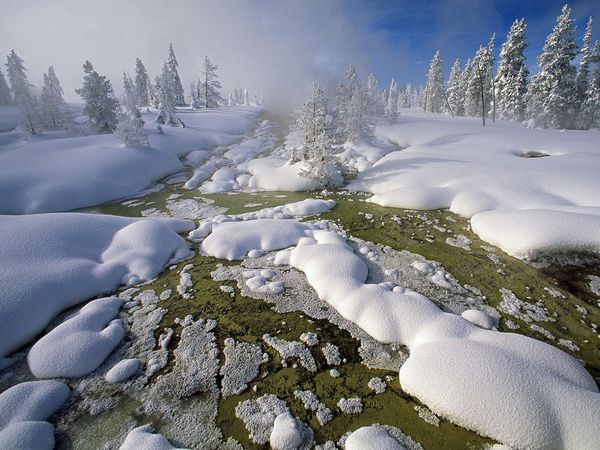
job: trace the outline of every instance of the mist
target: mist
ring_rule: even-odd
[[[205,54],[218,66],[224,94],[238,86],[247,88],[251,95],[264,95],[265,102],[271,109],[288,110],[300,104],[308,94],[312,81],[318,81],[326,87],[332,87],[332,80],[342,74],[345,66],[353,64],[364,73],[373,60],[401,62],[398,55],[383,37],[369,31],[368,18],[349,14],[343,1],[247,1],[233,0],[200,2],[188,0],[165,3],[137,0],[123,1],[117,0],[95,1],[67,0],[48,2],[37,0],[25,0],[6,3],[0,21],[0,53],[4,55],[14,48],[25,61],[31,83],[40,88],[43,72],[52,64],[62,84],[67,101],[80,101],[74,90],[80,86],[83,74],[82,65],[86,58],[92,62],[96,70],[110,79],[117,94],[121,91],[123,70],[133,75],[135,58],[141,57],[152,79],[159,73],[168,53],[168,45],[172,41],[179,64],[179,71],[186,94],[191,83],[199,78]]]

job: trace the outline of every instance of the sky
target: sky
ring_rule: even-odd
[[[547,0],[286,0],[44,0],[0,0],[0,58],[13,48],[25,61],[31,83],[40,88],[43,72],[53,65],[64,89],[67,101],[78,101],[74,90],[82,84],[82,63],[89,58],[97,71],[111,79],[117,95],[122,91],[122,72],[126,71],[133,75],[135,57],[141,58],[152,77],[159,73],[172,41],[179,64],[179,71],[185,90],[199,77],[205,54],[219,67],[218,72],[226,94],[236,86],[247,88],[251,94],[264,95],[267,105],[277,109],[288,110],[301,104],[309,93],[311,82],[318,81],[331,91],[348,64],[355,65],[363,77],[374,71],[383,88],[394,76],[399,83],[423,84],[433,52],[439,49],[443,58],[446,74],[457,57],[464,63],[495,31],[498,51],[513,21],[524,16],[528,26],[528,63],[533,74],[537,71],[536,57],[562,8],[562,1]],[[600,39],[600,0],[577,0],[570,3],[578,25],[577,38],[580,43],[589,14],[596,17],[598,24],[593,39]]]

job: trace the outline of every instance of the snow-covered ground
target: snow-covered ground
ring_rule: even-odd
[[[91,136],[67,137],[64,132],[49,132],[26,139],[13,140],[17,132],[5,133],[0,139],[10,142],[0,148],[0,214],[21,214],[66,211],[94,205],[136,194],[149,186],[153,182],[184,168],[178,158],[193,151],[231,144],[241,139],[244,134],[253,128],[262,112],[259,107],[229,107],[206,111],[181,111],[179,114],[187,128],[163,127],[164,133],[159,133],[154,122],[157,112],[147,112],[143,114],[151,145],[133,148],[122,145],[113,134]]]
[[[348,187],[373,193],[372,202],[385,206],[418,209],[448,208],[459,215],[472,218],[473,228],[481,237],[503,248],[507,253],[520,258],[534,258],[545,253],[572,250],[600,252],[600,176],[600,133],[596,131],[565,131],[528,129],[517,123],[502,122],[490,123],[485,127],[476,119],[419,113],[414,110],[406,110],[396,125],[378,127],[376,133],[379,138],[393,142],[405,149],[389,153],[359,175]]]
[[[0,216],[0,265],[3,269],[0,273],[0,290],[2,297],[0,304],[0,368],[10,362],[4,357],[27,342],[37,334],[62,310],[99,294],[111,291],[122,284],[134,284],[151,279],[158,275],[168,263],[183,259],[191,254],[187,242],[176,233],[191,230],[194,226],[192,221],[177,219],[136,219],[102,215],[71,213],[54,213],[22,216]]]

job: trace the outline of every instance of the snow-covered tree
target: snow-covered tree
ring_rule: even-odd
[[[135,71],[135,89],[137,101],[137,105],[141,107],[150,107],[150,89],[151,89],[149,77],[145,67],[140,58],[136,58]]]
[[[169,48],[169,55],[167,63],[172,76],[173,82],[173,91],[175,102],[175,106],[185,106],[184,92],[180,78],[177,69],[179,65],[174,52],[172,43],[170,43]]]
[[[248,106],[250,105],[249,94],[247,89],[244,89],[243,96],[243,104],[244,106]]]
[[[495,36],[492,37],[487,47],[480,46],[473,60],[469,69],[469,76],[465,93],[465,115],[470,116],[481,116],[484,124],[489,110],[493,107],[493,94],[494,90],[493,71],[494,56],[493,51],[495,43]]]
[[[388,101],[385,110],[385,119],[387,123],[392,124],[397,121],[398,113],[398,86],[394,78],[392,78],[389,90],[388,97]]]
[[[205,108],[214,108],[222,104],[224,100],[220,93],[221,85],[218,79],[218,75],[216,73],[218,66],[211,63],[210,59],[205,55],[204,69],[202,71],[202,79],[200,85],[202,97]]]
[[[496,110],[498,117],[507,120],[523,121],[524,117],[526,104],[525,98],[527,90],[527,79],[529,72],[525,64],[526,57],[524,55],[524,51],[527,46],[526,41],[526,24],[524,19],[514,21],[508,34],[506,41],[502,46],[500,53],[500,59],[498,69],[495,80],[495,88]]]
[[[303,139],[302,158],[306,167],[300,172],[302,176],[308,177],[316,181],[322,186],[326,186],[339,183],[339,174],[333,163],[335,148],[335,118],[334,113],[324,92],[317,84],[313,83],[311,96],[306,104],[302,107],[298,119],[298,125],[302,133]]]
[[[119,120],[116,126],[115,133],[120,140],[127,146],[142,145],[148,145],[148,138],[144,128],[144,121],[142,120],[140,112],[137,106],[137,95],[136,86],[128,75],[124,72],[123,77],[124,94],[122,98],[124,110],[118,113]]]
[[[46,129],[68,128],[72,123],[72,119],[67,106],[63,98],[63,90],[52,66],[50,66],[47,73],[44,74],[44,84],[41,95],[41,103],[40,107],[42,122]]]
[[[464,116],[464,93],[462,90],[462,85],[461,81],[462,75],[461,65],[459,59],[456,60],[452,67],[448,82],[446,95],[447,101],[446,106],[450,109],[450,113],[455,116]]]
[[[589,61],[596,62],[596,66],[589,80],[585,96],[578,118],[578,127],[582,129],[600,128],[600,41],[596,41],[594,51]]]
[[[424,110],[427,112],[443,112],[445,105],[445,91],[443,75],[443,62],[441,58],[439,50],[437,50],[430,64],[427,80],[425,98]]]
[[[41,122],[37,107],[36,99],[31,95],[31,86],[28,81],[26,74],[26,70],[23,64],[24,61],[12,50],[7,57],[7,65],[6,63],[8,77],[10,82],[15,103],[18,107],[20,112],[20,125],[25,133],[34,134],[40,130],[41,126]]]
[[[582,106],[585,101],[588,89],[590,68],[591,52],[590,46],[592,37],[592,17],[590,16],[588,21],[583,39],[583,45],[580,51],[582,56],[580,61],[579,68],[576,78],[576,102],[578,111],[581,111]],[[578,119],[578,123],[582,122]]]
[[[151,83],[149,91],[150,101],[151,105],[155,108],[158,109],[160,105],[161,78],[158,74],[155,78],[154,83]]]
[[[357,73],[354,67],[349,66],[342,81],[338,86],[337,95],[341,135],[344,140],[351,141],[355,141],[362,136],[369,136],[373,134],[374,129],[374,125],[371,119],[366,112],[366,105],[364,99],[364,91],[358,79]]]
[[[176,100],[177,84],[172,71],[167,63],[164,63],[160,79],[160,85],[158,94],[159,104],[159,113],[156,120],[159,124],[174,126],[184,126],[182,121],[178,117],[176,113]]]
[[[372,119],[374,121],[379,117],[383,115],[385,111],[385,105],[382,101],[380,93],[378,81],[374,74],[370,73],[368,76],[365,91],[365,97],[367,104],[367,113]]]
[[[4,75],[0,69],[0,105],[9,105],[13,104],[13,99],[12,94]]]
[[[576,69],[572,62],[577,54],[577,46],[574,39],[575,29],[575,21],[571,16],[571,8],[566,4],[557,18],[557,22],[552,31],[547,37],[542,54],[538,57],[539,71],[532,79],[529,90],[529,112],[534,125],[545,128],[569,128],[573,126],[576,104],[576,90],[575,85]]]
[[[83,67],[85,74],[82,88],[76,90],[76,93],[82,97],[85,104],[83,112],[88,116],[90,127],[101,132],[112,132],[118,122],[117,113],[119,106],[118,100],[114,97],[112,87],[110,81],[96,72],[90,62],[86,61]]]
[[[464,116],[470,116],[471,103],[468,96],[469,83],[471,79],[473,71],[473,65],[472,60],[468,59],[463,69],[460,81],[460,86],[459,90],[463,96],[462,103],[462,111]]]

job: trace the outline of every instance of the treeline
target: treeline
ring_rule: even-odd
[[[539,72],[531,78],[525,64],[526,34],[527,26],[524,19],[515,20],[500,51],[498,64],[495,73],[495,35],[486,46],[480,46],[475,55],[463,67],[458,59],[453,64],[448,81],[444,82],[442,61],[439,51],[433,56],[428,73],[423,106],[427,112],[443,112],[458,116],[482,117],[484,126],[486,118],[525,121],[532,127],[571,129],[587,129],[600,127],[600,40],[592,46],[592,16],[588,20],[581,48],[575,41],[576,26],[569,6],[565,4],[552,31],[547,37],[542,53],[538,57]],[[578,54],[582,56],[578,67],[574,66],[574,61]]]
[[[217,74],[218,66],[205,57],[203,69],[197,82],[191,85],[187,103],[178,70],[179,66],[172,44],[161,72],[152,82],[142,61],[137,57],[135,64],[135,74],[133,79],[128,73],[123,72],[123,94],[120,99],[116,98],[110,80],[96,71],[91,62],[85,61],[83,68],[84,74],[82,87],[75,91],[84,101],[84,113],[88,118],[86,126],[92,133],[114,132],[127,145],[144,144],[148,142],[139,108],[155,108],[157,112],[156,121],[161,132],[161,125],[186,126],[177,114],[177,108],[189,106],[194,109],[215,108],[224,105],[243,105],[258,104],[262,101],[255,98],[251,101],[247,90],[238,87],[225,101],[221,93],[222,87]],[[46,130],[67,129],[75,126],[73,115],[63,97],[64,92],[52,65],[43,76],[44,84],[39,97],[34,95],[32,86],[29,82],[23,60],[12,50],[7,57],[6,67],[9,84],[0,69],[0,105],[15,105],[20,109],[20,129],[29,134],[36,134]]]

